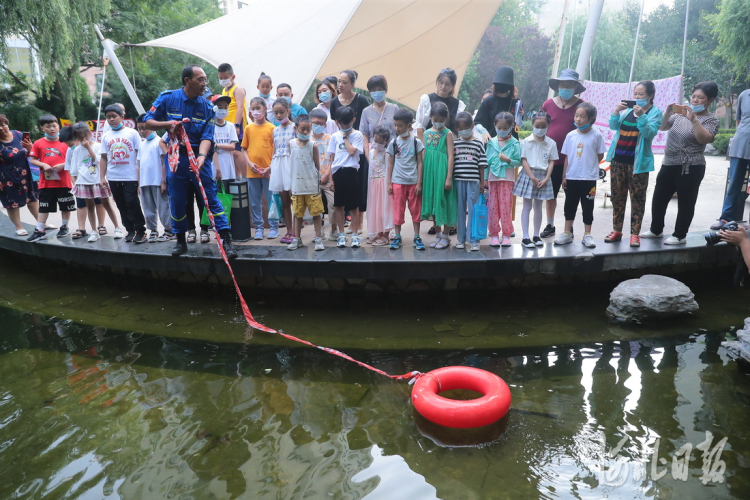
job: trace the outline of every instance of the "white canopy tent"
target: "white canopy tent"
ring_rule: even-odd
[[[263,0],[250,0],[249,5],[233,13],[184,31],[137,45],[171,48],[198,56],[215,66],[227,62],[233,66],[238,82],[248,89],[250,96],[261,71],[271,75],[275,85],[284,82],[291,85],[297,100],[301,99],[315,79],[337,74],[344,69],[356,70],[360,76],[356,87],[364,88],[368,77],[377,74],[386,75],[389,86],[388,97],[416,109],[420,95],[434,91],[436,76],[442,68],[451,67],[457,72],[459,86],[477,45],[502,0],[286,0],[282,3]]]

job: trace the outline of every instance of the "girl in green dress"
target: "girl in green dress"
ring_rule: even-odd
[[[452,185],[454,157],[454,140],[450,128],[448,107],[443,102],[433,102],[430,117],[432,125],[424,134],[424,173],[422,199],[422,220],[433,217],[437,228],[436,238],[429,246],[438,249],[444,249],[451,245],[449,234],[450,228],[456,226],[457,214],[457,204],[456,195]]]

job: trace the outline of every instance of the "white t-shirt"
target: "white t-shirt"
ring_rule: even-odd
[[[549,160],[553,161],[559,159],[557,148],[555,141],[546,135],[544,141],[540,142],[536,140],[533,133],[521,142],[522,154],[522,158],[526,158],[528,163],[531,168],[542,169],[547,170],[549,165]]]
[[[103,135],[102,142],[101,154],[107,156],[107,169],[106,178],[110,181],[138,181],[137,168],[137,156],[141,141],[141,137],[137,131],[123,126],[120,130],[115,131],[111,130]]]
[[[218,161],[221,174],[222,180],[235,180],[235,166],[233,156],[233,151],[228,151],[217,148]],[[239,142],[234,125],[226,122],[223,126],[216,124],[214,134],[214,140],[216,144],[230,144]]]
[[[599,131],[593,129],[586,133],[582,134],[575,130],[568,133],[562,146],[561,153],[567,155],[568,167],[566,173],[566,179],[571,180],[598,180],[599,176],[599,160],[597,155],[607,152],[604,139]]]
[[[94,185],[100,183],[99,163],[100,159],[100,144],[96,142],[91,142],[91,148],[95,155],[95,159],[92,159],[87,149],[80,145],[73,149],[68,149],[68,153],[66,157],[66,165],[65,169],[69,171],[71,176],[76,177],[76,185]]]
[[[160,186],[162,181],[163,164],[162,160],[161,139],[157,136],[150,140],[143,139],[138,154],[138,158],[140,165],[140,186]]]
[[[391,181],[393,184],[412,185],[418,184],[418,167],[416,155],[424,150],[423,142],[411,135],[404,139],[399,136],[394,140],[389,143],[386,150],[389,155],[395,158]]]
[[[328,147],[329,156],[335,156],[331,165],[331,174],[335,173],[340,167],[346,167],[359,168],[359,157],[363,152],[363,145],[364,141],[362,133],[357,130],[352,130],[348,137],[351,144],[358,150],[358,154],[350,155],[346,149],[343,133],[339,131],[332,135]]]

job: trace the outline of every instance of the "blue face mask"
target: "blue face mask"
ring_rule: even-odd
[[[511,129],[503,130],[496,128],[495,129],[498,137],[504,138],[508,137],[511,133]]]
[[[690,104],[690,106],[693,112],[695,113],[699,113],[705,110],[705,106],[703,105],[696,105]]]
[[[148,136],[147,140],[151,140],[156,136],[155,132],[152,131],[150,135]]]
[[[648,105],[649,104],[649,100],[647,99],[636,99],[636,105],[640,107],[644,107]]]
[[[265,99],[269,98],[270,97],[270,93],[268,94],[259,93],[259,96]]]
[[[50,135],[46,133],[44,133],[46,139],[53,141],[58,139],[57,138],[59,137],[59,133],[53,136]]]
[[[350,126],[350,127],[346,129],[340,128],[340,131],[345,133],[346,132],[351,131],[353,127],[354,126]]]
[[[312,129],[313,133],[317,135],[320,134],[324,133],[326,128],[324,125],[313,124],[312,127]]]
[[[376,102],[380,103],[381,102],[385,99],[386,92],[384,91],[374,91],[369,93],[372,99]]]
[[[564,88],[560,88],[558,92],[559,92],[560,99],[567,100],[572,98],[574,94],[574,90],[572,89]]]
[[[330,101],[332,96],[331,97],[331,93],[326,91],[327,92],[323,92],[318,95],[318,98],[322,103],[326,103]]]
[[[287,96],[281,96],[277,98],[280,99],[286,100],[287,103],[291,104],[291,97]]]
[[[584,130],[590,127],[592,125],[589,123],[583,126],[580,126],[576,124],[575,125],[578,130]]]
[[[117,131],[121,129],[122,129],[123,125],[122,121],[119,126],[115,127],[111,127],[112,130]]]
[[[298,139],[303,141],[307,141],[310,139],[311,135],[309,134],[305,135],[298,133],[296,134]]]

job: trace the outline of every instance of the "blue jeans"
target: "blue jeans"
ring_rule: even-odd
[[[744,202],[745,198],[742,188],[747,170],[750,168],[750,160],[736,157],[730,157],[729,181],[722,210],[721,219],[727,221],[738,220],[742,220],[744,209]]]
[[[198,185],[198,180],[193,172],[189,168],[189,161],[187,155],[180,154],[178,167],[174,173],[167,169],[167,185],[169,194],[173,234],[186,233],[188,228],[187,213],[187,200],[188,186],[192,183],[200,194],[200,189]],[[214,216],[217,232],[229,228],[223,207],[216,196],[217,191],[215,183],[211,176],[212,168],[210,160],[206,160],[200,172],[200,179],[207,197],[209,207]]]
[[[479,185],[479,181],[474,181],[454,180],[454,189],[457,194],[457,234],[459,243],[466,242],[468,233],[470,244],[475,244],[479,242],[471,239],[472,228],[473,210],[474,206],[478,201],[480,193]]]
[[[273,202],[272,193],[269,189],[269,178],[247,178],[251,209],[253,227],[256,229],[263,229],[264,225],[262,206],[262,195],[264,192],[269,205]],[[269,224],[272,229],[278,229],[279,220],[269,220]]]

